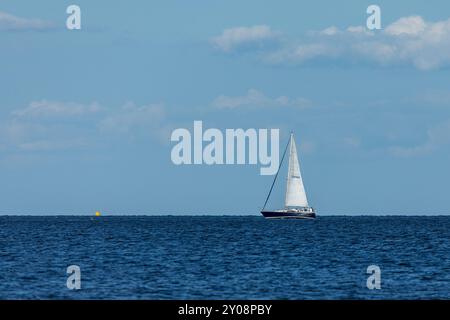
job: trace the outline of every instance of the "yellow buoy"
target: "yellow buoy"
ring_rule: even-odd
[[[95,216],[99,217],[101,215],[99,211],[96,211]]]

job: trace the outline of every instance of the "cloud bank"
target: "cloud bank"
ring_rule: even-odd
[[[238,27],[226,29],[223,31],[221,35],[212,38],[211,41],[212,44],[215,48],[224,52],[231,52],[241,48],[260,47],[266,43],[275,40],[279,33],[272,31],[270,27],[266,25],[255,25],[257,26],[245,27]]]
[[[379,66],[400,65],[409,65],[421,70],[430,70],[450,66],[450,19],[434,22],[425,21],[421,16],[403,17],[388,25],[382,30],[370,31],[362,26],[350,26],[342,30],[333,25],[321,31],[310,31],[301,39],[288,39],[284,37],[275,48],[270,48],[262,55],[258,55],[264,62],[270,64],[301,65],[313,61],[324,61],[374,64]],[[272,33],[269,25],[260,30],[255,26],[243,29],[239,32],[233,32],[229,29],[225,30],[222,35],[214,38],[216,48],[226,53],[232,52],[234,48],[243,47],[248,43],[268,41]],[[258,32],[248,32],[250,30],[259,30]]]

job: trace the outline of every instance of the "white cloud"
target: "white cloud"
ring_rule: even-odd
[[[323,60],[369,63],[383,66],[390,65],[411,65],[420,70],[431,70],[450,65],[450,19],[442,21],[432,22],[425,21],[420,15],[401,18],[386,26],[384,30],[370,31],[362,26],[350,26],[342,30],[332,26],[317,32],[309,32],[301,39],[281,40],[276,48],[271,47],[264,50],[263,54],[257,54],[265,62],[273,64],[301,64],[318,59]],[[229,52],[241,42],[246,42],[245,37],[233,36],[231,32],[225,33],[217,39],[217,44],[224,52]],[[270,34],[270,28],[265,26],[266,34]]]
[[[371,32],[366,28],[362,26],[349,26],[346,30],[347,32],[355,34],[362,34],[369,35],[373,35],[375,34]]]
[[[39,19],[32,18],[30,19],[18,17],[8,13],[0,11],[0,30],[13,31],[20,31],[33,30],[40,31],[50,29],[54,27],[52,23]]]
[[[159,104],[155,104],[140,106],[136,106],[133,102],[129,102],[116,111],[101,120],[98,126],[101,131],[107,133],[119,133],[121,134],[130,133],[137,130],[149,130],[159,126],[165,116],[165,114],[163,106]]]
[[[277,38],[278,34],[277,32],[272,31],[270,27],[266,25],[255,25],[257,26],[245,27],[237,27],[224,30],[221,35],[212,38],[211,42],[215,48],[225,52],[230,52],[235,50],[239,48],[256,45],[261,45],[268,41],[271,41]]]
[[[101,107],[96,103],[94,102],[90,104],[83,104],[71,102],[62,102],[54,101],[42,100],[40,101],[33,101],[25,108],[16,110],[12,112],[13,115],[19,117],[64,117],[77,116],[94,113],[101,111]]]
[[[320,33],[324,35],[335,35],[339,33],[339,29],[337,27],[333,26],[329,27],[321,31]]]
[[[421,16],[411,16],[409,17],[404,17],[399,19],[395,22],[387,26],[385,30],[387,34],[396,36],[401,35],[411,35],[416,36],[425,31],[427,26],[427,25]]]
[[[339,57],[342,53],[342,48],[339,46],[331,46],[326,43],[309,43],[307,44],[302,44],[291,46],[286,47],[274,52],[270,52],[266,54],[263,58],[264,61],[273,64],[301,64],[307,61],[322,57],[329,58],[334,58]]]
[[[245,96],[236,96],[234,97],[230,96],[222,95],[218,97],[213,101],[212,106],[219,109],[233,109],[245,107],[295,107],[302,108],[309,107],[311,104],[309,100],[302,98],[298,98],[292,99],[286,96],[280,96],[276,98],[272,98],[268,97],[263,93],[255,89],[249,89]]]

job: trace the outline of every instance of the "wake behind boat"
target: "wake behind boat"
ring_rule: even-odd
[[[306,194],[301,175],[295,142],[293,134],[291,133],[289,141],[284,151],[281,162],[261,212],[265,218],[271,218],[284,219],[288,218],[295,219],[313,219],[316,217],[315,210],[308,205]],[[290,146],[289,155],[288,172],[285,197],[285,205],[284,209],[272,210],[265,210],[266,206],[271,194],[285,156],[289,145]]]

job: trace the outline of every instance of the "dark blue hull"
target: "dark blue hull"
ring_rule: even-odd
[[[294,212],[266,211],[261,211],[261,213],[265,218],[290,219],[314,219],[316,216],[314,212]]]

